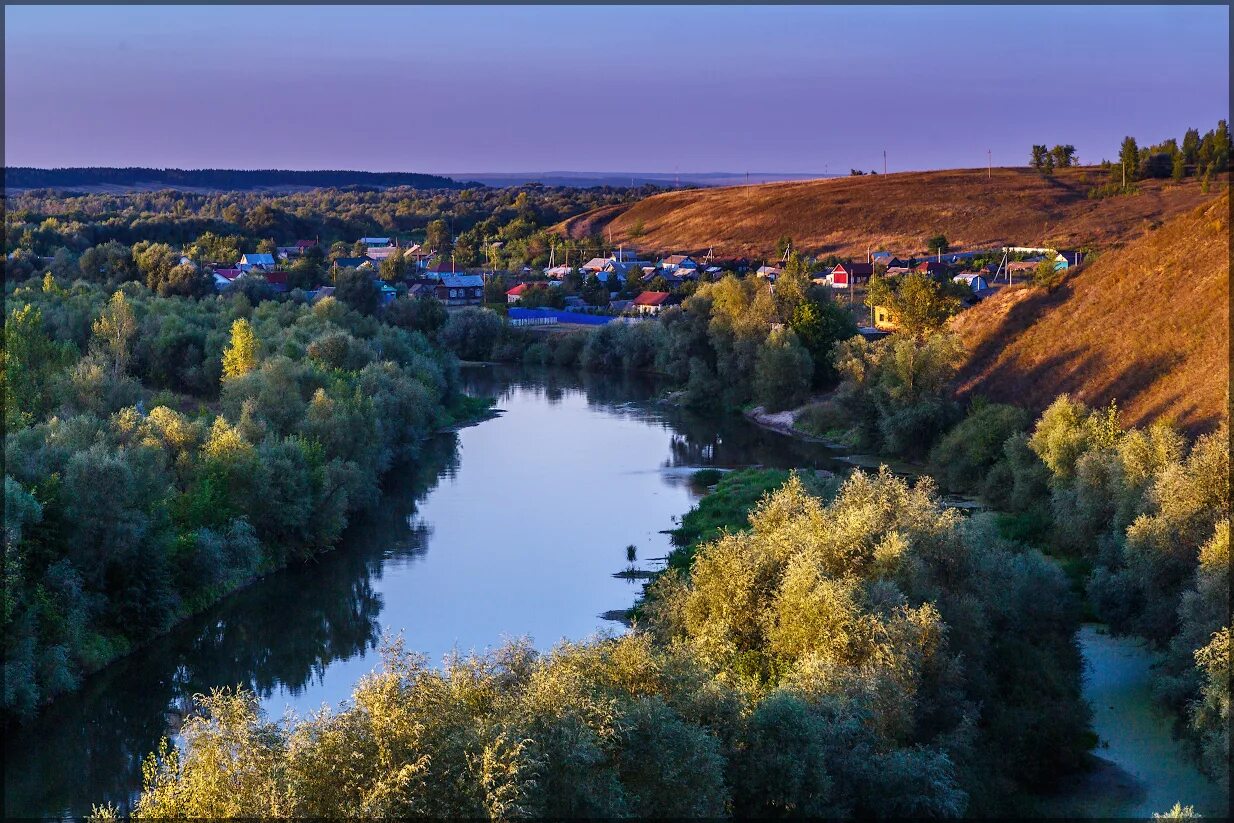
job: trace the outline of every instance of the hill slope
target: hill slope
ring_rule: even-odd
[[[1038,289],[1009,290],[956,317],[951,323],[970,351],[960,376],[960,393],[977,392],[992,399],[1042,409],[1058,394],[1067,391],[1093,406],[1118,401],[1125,425],[1141,425],[1164,416],[1192,433],[1210,430],[1229,415],[1229,354],[1230,201],[1228,188],[1223,194],[1129,241],[1124,247],[1102,255],[1050,294]]]
[[[957,248],[978,248],[1005,244],[1107,247],[1152,221],[1158,221],[1198,205],[1206,199],[1197,182],[1143,181],[1140,195],[1090,201],[1086,193],[1103,175],[1095,168],[1062,169],[1049,179],[1029,169],[995,168],[991,179],[984,169],[874,175],[663,193],[632,204],[587,213],[558,224],[561,231],[575,237],[611,232],[612,242],[655,252],[682,251],[700,253],[713,248],[716,255],[762,257],[771,253],[779,236],[790,235],[799,249],[819,254],[864,255],[869,247],[907,254],[924,249],[925,238],[942,231]]]

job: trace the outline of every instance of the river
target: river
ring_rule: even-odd
[[[447,652],[489,648],[506,637],[529,636],[540,649],[624,628],[601,615],[630,606],[642,584],[612,576],[626,566],[626,545],[635,544],[641,568],[655,568],[671,547],[666,533],[700,496],[689,480],[695,468],[748,466],[851,468],[825,447],[765,431],[736,415],[704,417],[653,402],[663,387],[651,378],[488,367],[464,369],[468,392],[496,397],[499,417],[433,438],[419,459],[388,474],[381,504],[350,527],[338,549],[309,564],[277,573],[234,594],[91,678],[5,742],[5,815],[12,817],[81,816],[103,801],[127,807],[140,787],[141,760],[165,736],[173,736],[195,693],[238,683],[256,691],[272,718],[347,700],[356,681],[378,664],[382,637],[402,634],[407,646],[438,660]],[[1168,720],[1155,714],[1148,726],[1147,759],[1119,730],[1129,726],[1126,713],[1148,719],[1153,708],[1142,700],[1119,701],[1120,689],[1146,689],[1147,663],[1119,669],[1121,642],[1085,629],[1080,638],[1091,670],[1085,689],[1095,706],[1096,732],[1111,745],[1097,752],[1123,769],[1117,793],[1090,780],[1059,801],[1064,812],[1139,814],[1168,808],[1175,800],[1205,806],[1207,801],[1192,797],[1207,785],[1169,738]],[[1096,807],[1089,802],[1099,791],[1116,799]]]
[[[640,567],[651,568],[671,549],[666,533],[699,497],[688,478],[697,467],[839,465],[821,445],[798,442],[755,427],[739,416],[703,417],[652,402],[663,387],[651,378],[492,367],[464,369],[468,392],[497,398],[497,418],[432,439],[420,460],[390,472],[377,511],[356,521],[336,550],[305,566],[282,571],[247,587],[97,674],[5,741],[5,815],[10,816],[85,815],[96,802],[127,806],[140,786],[140,760],[176,729],[194,694],[218,686],[242,684],[256,691],[273,718],[289,710],[302,714],[348,698],[356,681],[378,664],[382,635],[402,633],[407,646],[438,660],[449,651],[490,648],[505,637],[530,636],[540,649],[624,627],[600,615],[630,607],[642,583],[611,576],[626,567],[626,545],[636,544]]]

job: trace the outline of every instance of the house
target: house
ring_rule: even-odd
[[[229,286],[237,279],[243,276],[244,272],[238,268],[232,268],[228,269],[215,269],[212,274],[216,290],[221,291]]]
[[[440,280],[443,276],[456,274],[455,265],[453,261],[440,257],[438,260],[426,269],[426,276],[435,280]]]
[[[283,260],[302,255],[302,250],[297,246],[280,246],[276,248],[276,255],[279,259]]]
[[[634,250],[627,251],[623,249],[619,249],[611,254],[610,259],[616,262],[634,262],[637,256],[637,252]]]
[[[548,277],[555,280],[559,280],[568,275],[572,271],[571,267],[564,265],[560,265],[545,270],[545,275]]]
[[[365,257],[349,257],[345,258],[341,257],[334,260],[333,267],[338,269],[353,268],[357,269],[368,268],[373,268],[373,261]]]
[[[436,289],[436,297],[448,306],[463,306],[482,305],[484,285],[482,276],[465,274],[441,274]]]
[[[530,287],[525,283],[521,283],[506,291],[507,303],[512,305],[519,303],[523,295]]]
[[[397,252],[401,250],[394,246],[385,246],[383,247],[370,247],[366,252],[366,257],[380,264],[386,259],[393,256]]]
[[[910,269],[909,262],[897,257],[893,257],[886,261],[886,274],[891,275],[907,273]]]
[[[577,311],[586,309],[587,305],[584,299],[578,296],[567,296],[564,300],[564,308],[567,310]]]
[[[580,269],[585,275],[590,274],[598,273],[603,270],[610,260],[606,258],[598,258],[593,258],[582,265]]]
[[[875,329],[882,332],[892,332],[898,329],[897,319],[887,307],[881,306],[874,306],[872,312]]]
[[[631,308],[641,314],[647,314],[654,315],[659,313],[669,302],[672,295],[668,292],[656,292],[646,291],[635,297],[631,304]]]
[[[197,265],[195,261],[191,258],[187,256],[181,256],[179,259],[179,265],[184,266],[186,265],[196,269]]]
[[[302,240],[297,240],[295,245],[298,250],[302,254],[310,248],[317,246],[317,240],[312,240],[300,239]]]
[[[379,298],[380,305],[388,305],[393,302],[397,297],[397,290],[390,284],[383,282],[378,283],[380,293]]]
[[[892,260],[896,259],[894,254],[888,251],[876,251],[871,254],[870,258],[872,263],[878,265],[888,266]]]
[[[782,271],[781,267],[767,265],[763,265],[756,271],[756,275],[758,276],[767,278],[770,282],[774,283],[776,279]]]
[[[914,272],[927,274],[933,278],[940,279],[946,276],[948,272],[948,268],[947,264],[937,261],[921,261],[912,268]]]
[[[250,253],[242,256],[236,267],[245,272],[255,268],[263,270],[275,268],[276,263],[273,255],[269,253]]]
[[[671,255],[659,261],[659,268],[668,271],[675,271],[679,269],[685,269],[696,270],[700,268],[698,263],[694,259],[687,255]]]
[[[873,273],[873,265],[869,263],[850,263],[838,263],[832,270],[830,277],[830,285],[836,289],[844,289],[852,286],[864,284],[868,282]]]
[[[611,261],[605,266],[604,271],[614,274],[622,280],[626,280],[632,275],[636,277],[641,277],[646,267],[651,264],[647,261],[642,261],[633,260],[625,262]]]
[[[631,308],[633,301],[628,299],[626,300],[611,300],[609,304],[609,309],[616,312],[621,313],[626,311]]]
[[[989,283],[984,274],[973,272],[959,274],[952,278],[954,283],[961,283],[968,286],[974,292],[990,289]]]
[[[371,248],[374,247],[383,247],[391,245],[391,239],[388,237],[361,237],[360,242]]]
[[[286,292],[288,289],[288,271],[267,271],[262,274],[275,292]]]

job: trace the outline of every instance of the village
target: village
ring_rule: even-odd
[[[620,247],[576,265],[549,265],[540,270],[526,265],[519,271],[456,267],[451,254],[389,237],[361,237],[354,244],[336,243],[325,253],[317,240],[300,240],[271,252],[245,253],[235,263],[199,263],[184,256],[179,262],[208,269],[218,293],[243,285],[246,278],[260,278],[274,295],[299,289],[310,302],[334,295],[339,273],[350,270],[368,276],[379,294],[379,305],[390,304],[400,295],[438,299],[448,310],[484,306],[500,311],[515,326],[590,326],[644,320],[681,303],[703,282],[716,281],[727,275],[765,279],[772,288],[794,256],[790,240],[778,258],[762,261],[673,252],[662,257]],[[897,331],[896,317],[888,307],[865,305],[871,280],[885,277],[890,284],[910,273],[922,274],[960,296],[963,307],[976,304],[1010,285],[1025,282],[1046,267],[1060,273],[1084,264],[1085,251],[1038,246],[1012,246],[956,252],[947,250],[943,236],[929,240],[933,251],[907,254],[871,249],[864,260],[798,257],[798,264],[806,266],[813,284],[825,288],[854,314],[860,333],[873,339]],[[292,268],[301,258],[317,259],[330,282],[292,285]]]

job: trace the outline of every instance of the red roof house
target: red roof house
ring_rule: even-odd
[[[530,288],[526,283],[520,283],[507,291],[506,294],[508,304],[514,304],[519,302],[523,294]]]
[[[854,285],[868,282],[873,273],[873,265],[869,263],[850,263],[837,264],[833,269],[831,275],[831,283],[833,288],[849,288],[850,282]]]
[[[668,304],[672,295],[668,292],[663,292],[645,291],[636,296],[632,303],[633,308],[640,313],[647,314],[656,314]]]

